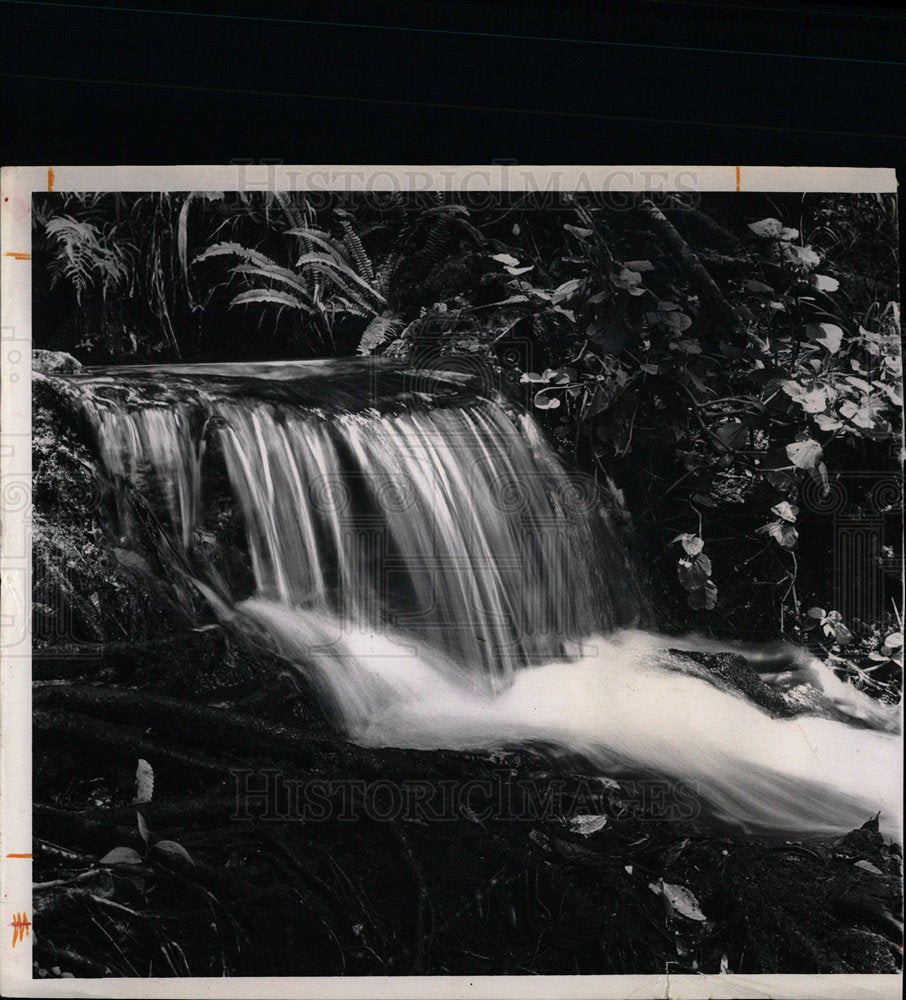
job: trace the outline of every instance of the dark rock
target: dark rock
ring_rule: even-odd
[[[768,685],[740,654],[726,652],[716,653],[696,651],[669,650],[672,654],[705,668],[699,675],[723,687],[737,692],[778,717],[791,717],[798,714],[797,709],[789,704],[782,692]]]

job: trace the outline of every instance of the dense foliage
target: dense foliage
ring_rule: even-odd
[[[67,350],[86,363],[368,355],[394,356],[421,367],[461,367],[532,408],[562,454],[616,491],[636,523],[659,612],[668,625],[740,636],[784,635],[813,644],[868,690],[890,697],[901,677],[899,465],[903,413],[894,201],[881,196],[505,196],[480,201],[436,195],[305,196],[298,194],[197,192],[145,195],[47,195],[35,201],[35,346]],[[862,523],[868,541],[855,545],[840,525]],[[860,589],[876,595],[868,607],[853,594]]]

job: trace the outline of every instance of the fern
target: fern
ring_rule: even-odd
[[[219,255],[233,255],[238,256],[260,266],[277,266],[273,260],[264,254],[235,242],[223,242],[212,245],[194,258],[193,264]]]
[[[193,310],[198,308],[193,298],[191,284],[189,277],[188,254],[188,216],[190,206],[194,198],[203,197],[206,201],[222,200],[224,196],[223,192],[193,192],[187,195],[180,209],[177,225],[177,250],[180,263],[182,276],[189,306]]]
[[[306,227],[288,230],[287,234],[304,235],[310,244],[317,244],[329,255],[340,263],[344,263],[350,257],[345,247],[326,232]]]
[[[258,303],[268,303],[307,311],[307,305],[299,298],[290,294],[276,290],[262,289],[254,289],[238,294],[230,303],[231,307],[247,304]]]
[[[83,292],[97,281],[105,298],[108,291],[125,281],[128,275],[126,250],[114,242],[115,226],[104,234],[92,223],[77,220],[70,216],[59,216],[49,220],[45,226],[45,232],[55,245],[55,255],[49,265],[52,288],[62,277],[70,282],[80,305]]]
[[[380,306],[385,306],[386,302],[382,295],[371,285],[360,277],[347,265],[329,256],[318,254],[305,254],[298,260],[296,266],[310,268],[328,277],[349,296],[365,307],[369,307],[375,312],[374,301]]]
[[[364,331],[358,345],[357,354],[364,356],[373,354],[376,349],[398,334],[404,324],[400,316],[394,312],[374,317]]]
[[[283,210],[289,220],[291,225],[300,228],[304,226],[304,220],[297,206],[285,191],[274,191],[274,198]]]
[[[309,292],[302,280],[295,273],[277,265],[266,267],[251,265],[239,265],[230,269],[232,273],[242,274],[249,277],[275,281],[288,286],[298,293],[310,299]]]
[[[360,275],[370,283],[374,282],[374,273],[372,263],[365,250],[360,238],[347,218],[341,216],[340,221],[344,231],[344,241]]]

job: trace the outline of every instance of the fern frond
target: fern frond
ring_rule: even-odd
[[[288,234],[304,236],[309,242],[319,246],[340,263],[344,263],[348,258],[346,248],[329,234],[322,231],[303,227],[298,229],[288,230]]]
[[[368,305],[368,298],[362,298],[362,293],[376,302],[381,306],[386,306],[386,299],[371,285],[354,272],[349,266],[325,255],[315,254],[305,254],[297,262],[296,267],[308,267],[328,277],[357,301],[361,300],[363,305]]]
[[[260,266],[279,266],[273,260],[263,253],[234,242],[224,242],[211,245],[193,259],[193,263],[197,263],[215,256],[224,255],[231,255],[238,256]]]
[[[268,267],[253,265],[238,265],[230,269],[231,273],[243,274],[249,277],[280,282],[288,286],[298,293],[307,297],[309,296],[309,291],[300,277],[290,270],[275,265]]]
[[[274,198],[280,206],[293,226],[300,227],[304,226],[304,220],[298,208],[286,192],[280,191],[274,191]]]
[[[340,222],[344,230],[345,238],[345,243],[360,275],[373,285],[374,273],[372,263],[366,252],[359,236],[347,218],[341,218]]]
[[[397,334],[402,329],[403,321],[396,313],[379,315],[373,318],[364,331],[358,345],[357,353],[362,356],[372,355],[375,350]]]
[[[396,273],[400,265],[404,259],[404,253],[394,247],[387,255],[379,266],[375,279],[375,288],[385,296],[389,294],[391,284]]]
[[[67,216],[58,216],[47,221],[45,225],[45,234],[52,239],[56,247],[56,253],[49,266],[52,288],[62,276],[72,284],[78,304],[86,288],[97,280],[100,284],[102,296],[106,297],[108,289],[122,282],[128,275],[128,253],[126,249],[118,246],[115,237],[116,227],[111,227],[102,233],[94,224]]]
[[[259,303],[267,303],[280,305],[307,312],[311,311],[302,300],[295,296],[277,290],[255,289],[238,294],[230,303],[231,307],[248,304]]]
[[[340,313],[344,313],[348,315],[364,319],[371,319],[374,315],[374,310],[352,301],[342,296],[334,296],[325,307],[333,315]]]

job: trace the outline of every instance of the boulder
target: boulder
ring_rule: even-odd
[[[67,352],[53,351],[34,349],[32,353],[32,371],[45,375],[54,374],[68,374],[82,370],[83,366],[77,359]]]

